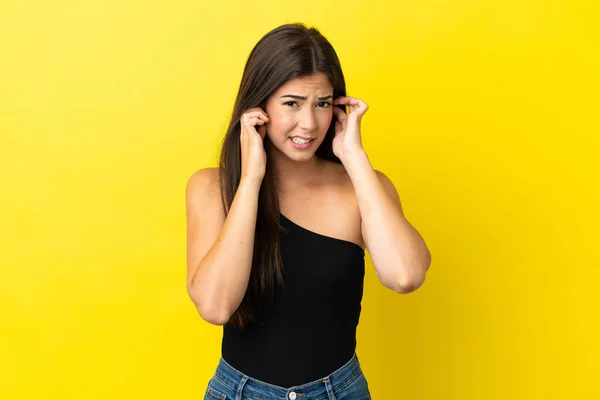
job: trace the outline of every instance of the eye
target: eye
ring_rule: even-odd
[[[328,102],[320,102],[319,105],[319,107],[324,108],[326,108],[330,106],[332,104]]]
[[[289,101],[282,104],[292,107],[298,106],[297,105],[299,104],[295,101]]]

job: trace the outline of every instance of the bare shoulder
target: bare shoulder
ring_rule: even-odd
[[[393,182],[383,171],[375,170],[380,182],[382,185],[388,197],[402,210],[401,201],[397,190]]]
[[[394,187],[394,185],[391,179],[383,172],[379,170],[375,170],[376,173],[381,183],[386,187]]]
[[[225,220],[225,213],[222,205],[220,191],[220,177],[219,168],[206,168],[194,172],[189,178],[186,185],[186,215],[187,237],[187,271],[188,285],[197,265],[211,247],[218,236]]]
[[[330,161],[326,163],[328,172],[327,175],[328,183],[336,190],[346,190],[350,189],[353,194],[353,186],[350,178],[343,164]],[[374,170],[387,195],[393,199],[395,203],[400,204],[399,196],[396,188],[392,180],[383,172],[379,170]],[[349,196],[348,201],[352,203],[355,199],[354,196]]]
[[[195,171],[189,178],[186,185],[186,207],[188,223],[192,224],[199,219],[209,219],[224,220],[225,217],[221,199],[220,180],[220,168],[206,168]]]
[[[186,187],[186,193],[194,195],[199,191],[201,192],[208,191],[214,191],[212,190],[220,191],[220,168],[205,168],[196,171],[190,176],[187,182]]]

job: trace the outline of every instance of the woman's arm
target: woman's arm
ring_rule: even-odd
[[[190,297],[196,306],[202,318],[208,322],[217,325],[225,324],[241,303],[248,286],[252,262],[259,192],[261,181],[249,179],[241,181],[227,217],[225,217],[220,195],[219,172],[218,167],[196,171],[189,179],[186,186],[187,254],[187,289]]]
[[[374,265],[378,277],[382,284],[398,293],[408,293],[415,290],[422,285],[431,262],[431,256],[425,242],[419,233],[407,220],[404,215],[399,196],[393,184],[386,175],[373,169],[364,150],[346,155],[344,162],[347,171],[353,184],[357,198],[362,221],[362,235]]]
[[[369,107],[363,100],[345,95],[334,100],[333,105],[349,106],[350,114],[346,114],[345,109],[333,108],[335,119],[335,136],[332,144],[334,153],[343,163],[353,184],[357,198],[362,221],[361,225],[363,239],[371,256],[379,280],[387,287],[399,293],[409,293],[422,285],[431,262],[431,255],[422,237],[417,231],[405,218],[397,191],[391,181],[383,174],[373,169],[362,146],[360,127],[362,118]]]

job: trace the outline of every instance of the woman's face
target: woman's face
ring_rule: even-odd
[[[274,148],[291,159],[297,161],[305,161],[310,160],[324,139],[332,119],[333,88],[328,79],[322,72],[308,77],[302,77],[288,81],[278,89],[268,98],[265,110],[269,118],[267,125],[267,135]]]

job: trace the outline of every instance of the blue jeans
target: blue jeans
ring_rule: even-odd
[[[214,376],[210,380],[203,400],[333,400],[370,400],[371,398],[366,379],[361,369],[355,353],[351,360],[332,374],[317,380],[297,386],[286,388],[266,383],[252,378],[233,368],[221,358]]]

